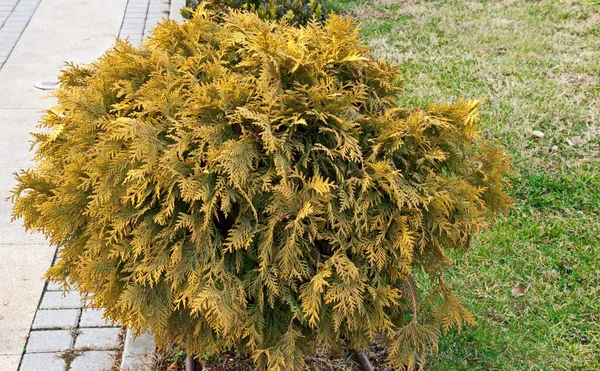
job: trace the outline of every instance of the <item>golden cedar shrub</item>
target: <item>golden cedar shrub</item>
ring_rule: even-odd
[[[324,14],[320,0],[206,0],[204,1],[191,1],[191,7],[192,9],[201,4],[208,9],[220,12],[226,12],[230,9],[235,9],[256,12],[261,19],[270,20],[276,20],[284,18],[292,24],[297,24],[304,25],[314,18],[316,20],[323,20]],[[184,15],[190,15],[186,9]]]
[[[422,111],[398,108],[397,69],[372,57],[352,21],[334,15],[322,26],[314,22],[300,28],[264,21],[254,14],[235,12],[221,19],[201,5],[184,25],[164,21],[140,50],[120,41],[101,58],[89,66],[69,66],[60,77],[57,106],[46,113],[41,124],[51,132],[35,134],[37,166],[18,175],[13,216],[23,218],[27,229],[42,231],[60,250],[61,261],[47,273],[50,279],[66,283],[89,295],[94,305],[106,309],[109,317],[140,331],[150,329],[159,344],[179,344],[198,355],[232,349],[252,355],[260,369],[301,370],[304,357],[318,346],[333,350],[345,346],[364,350],[377,335],[389,346],[391,366],[420,366],[429,346],[434,348],[440,332],[474,320],[443,281],[448,249],[467,247],[471,236],[486,225],[486,220],[508,207],[511,200],[502,190],[510,163],[498,148],[477,136],[478,103],[435,104]]]

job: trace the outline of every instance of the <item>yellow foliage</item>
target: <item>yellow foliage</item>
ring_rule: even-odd
[[[42,123],[52,134],[36,134],[37,167],[19,173],[13,214],[29,229],[41,231],[60,249],[61,261],[47,275],[90,295],[94,305],[105,308],[110,317],[139,331],[150,329],[160,345],[176,343],[197,354],[233,349],[252,354],[258,366],[274,370],[299,370],[305,354],[319,346],[363,348],[381,332],[390,343],[390,363],[415,367],[442,330],[474,321],[440,278],[448,262],[445,250],[467,246],[472,235],[486,226],[493,215],[509,207],[511,200],[503,191],[509,161],[499,148],[477,137],[478,102],[464,100],[413,111],[397,107],[397,69],[373,58],[360,39],[354,22],[333,15],[323,26],[314,22],[299,28],[263,20],[245,12],[220,17],[200,6],[186,24],[164,21],[140,50],[120,40],[102,58],[87,66],[68,66],[61,76],[57,107],[46,113]],[[428,279],[437,288],[428,300],[443,303],[434,310],[420,304],[419,284]],[[416,280],[413,270],[425,271]]]

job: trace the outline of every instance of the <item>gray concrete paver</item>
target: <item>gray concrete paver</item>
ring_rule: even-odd
[[[123,330],[119,327],[114,327],[112,328],[79,328],[80,332],[75,341],[75,349],[111,350],[120,348],[119,336]]]
[[[80,309],[58,309],[56,310],[38,310],[31,329],[37,330],[40,329],[61,329],[77,327],[80,315]]]
[[[66,371],[66,364],[63,359],[58,357],[61,354],[57,353],[34,353],[30,354],[24,354],[20,370],[23,371]]]
[[[47,291],[43,296],[42,300],[40,304],[40,309],[62,309],[81,308],[83,304],[81,297],[78,293],[74,291],[70,291],[66,293],[53,291]]]
[[[46,331],[32,331],[27,342],[26,353],[36,353],[59,352],[72,348],[73,338],[71,330],[48,330]]]
[[[114,362],[115,354],[114,352],[104,351],[87,351],[73,360],[70,366],[70,371],[102,371],[111,369]]]
[[[79,328],[88,327],[109,327],[114,326],[114,324],[106,321],[103,317],[105,311],[101,309],[94,309],[90,308],[82,310],[81,318],[79,324]]]

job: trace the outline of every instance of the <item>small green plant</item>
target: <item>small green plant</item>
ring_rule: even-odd
[[[191,9],[195,9],[199,4],[203,4],[209,9],[220,12],[226,12],[232,9],[256,12],[263,20],[277,20],[285,18],[291,23],[301,25],[308,23],[312,19],[319,21],[324,20],[324,12],[322,8],[321,0],[209,0],[205,1],[192,1],[187,3]],[[192,16],[190,12],[184,11],[184,15]]]
[[[186,351],[177,347],[173,347],[169,358],[169,362],[172,363],[182,363],[184,362],[186,357]]]
[[[201,5],[185,24],[163,22],[140,50],[120,40],[99,60],[86,67],[69,66],[60,77],[57,107],[47,113],[41,124],[52,132],[36,134],[38,167],[19,173],[15,196],[14,217],[22,217],[27,228],[44,232],[60,249],[61,259],[47,274],[50,279],[73,284],[79,291],[90,293],[95,307],[103,307],[109,317],[137,330],[150,329],[161,346],[179,344],[191,354],[217,354],[227,350],[252,355],[258,369],[301,370],[305,355],[318,349],[364,349],[378,336],[388,346],[390,366],[414,368],[423,365],[428,348],[435,349],[439,333],[474,320],[444,281],[444,272],[449,263],[446,250],[467,247],[472,235],[488,225],[488,220],[512,202],[502,190],[510,163],[499,148],[477,136],[478,101],[431,105],[427,110],[399,109],[397,69],[371,57],[352,21],[334,15],[322,25],[313,22],[302,28],[261,20],[257,14],[235,12],[219,17]]]

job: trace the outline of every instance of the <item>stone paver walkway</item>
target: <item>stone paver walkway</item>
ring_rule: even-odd
[[[34,13],[40,1],[41,0],[0,0],[0,68],[3,66],[14,47],[18,41]]]
[[[108,0],[99,1],[79,0],[0,0],[0,328],[0,371],[34,370],[47,371],[68,369],[98,371],[108,370],[112,365],[115,340],[121,331],[120,327],[104,323],[99,312],[82,308],[81,298],[73,292],[63,297],[55,285],[45,284],[42,277],[54,258],[55,248],[49,245],[41,235],[25,233],[19,221],[11,223],[11,202],[5,200],[14,186],[14,172],[31,166],[30,137],[45,110],[56,104],[54,99],[42,99],[48,93],[33,88],[35,81],[55,80],[65,61],[88,63],[100,56],[113,42],[116,35],[125,36],[128,29],[139,33],[136,40],[129,32],[133,42],[143,37],[158,19],[163,17],[168,5],[164,0]],[[134,16],[135,4],[145,4],[139,16]],[[57,358],[58,353],[65,358]]]
[[[53,283],[47,283],[32,325],[20,366],[18,371],[40,371],[39,365],[44,362],[51,370],[62,371],[82,371],[86,370],[101,371],[110,370],[115,363],[116,355],[121,346],[124,332],[120,326],[103,320],[103,311],[83,307],[83,302],[81,296],[75,292],[64,293],[59,286]]]
[[[139,45],[143,39],[149,35],[151,29],[163,18],[168,18],[169,7],[170,3],[168,0],[129,0],[127,6],[121,29],[119,33],[119,38],[128,38],[133,45]]]
[[[102,317],[103,312],[95,309],[83,308],[83,303],[80,296],[72,291],[64,295],[57,285],[48,282],[46,289],[38,307],[19,370],[24,371],[36,371],[43,370],[38,366],[42,363],[53,370],[59,371],[110,370],[115,362],[116,351],[120,348],[124,331],[120,326],[106,322]]]

